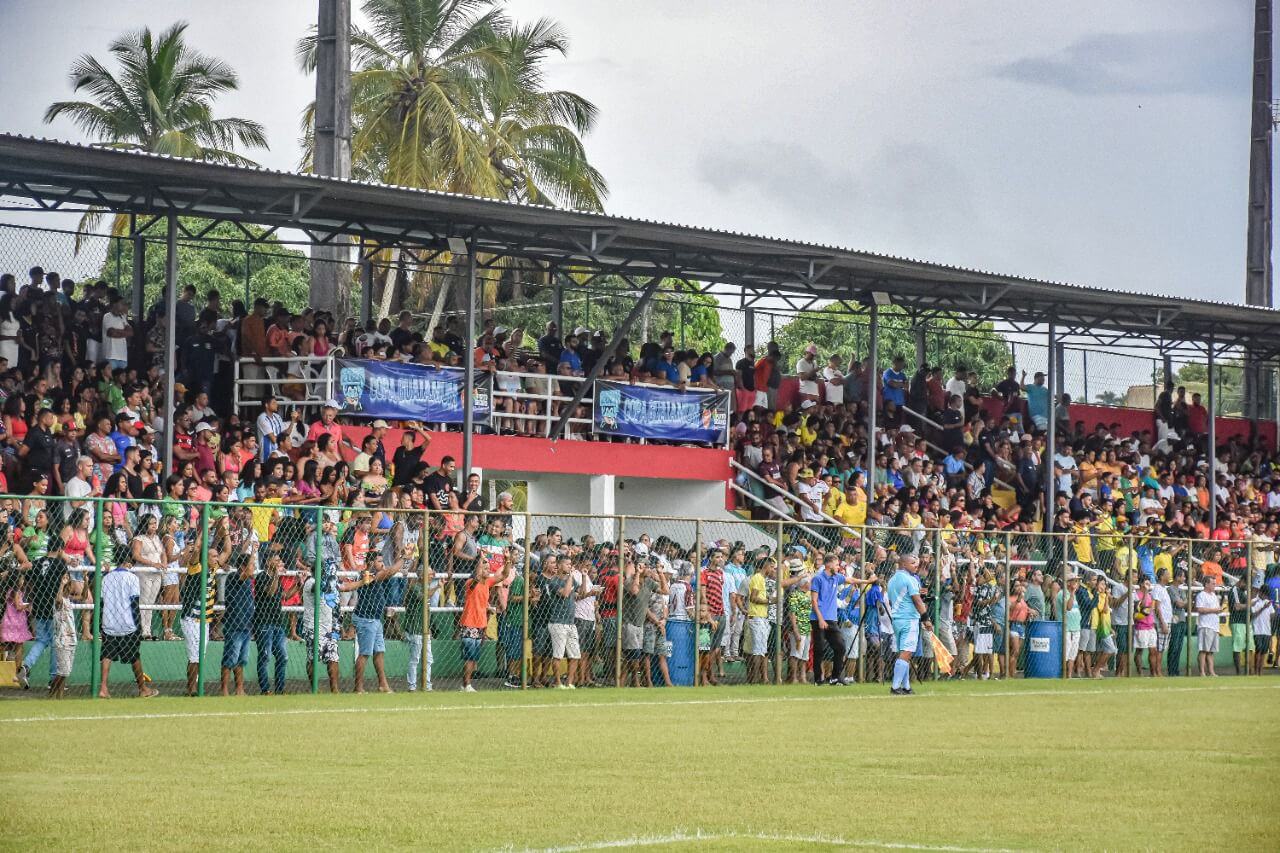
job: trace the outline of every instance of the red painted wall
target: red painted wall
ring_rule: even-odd
[[[473,442],[474,466],[483,469],[588,475],[611,474],[619,476],[711,481],[726,481],[730,476],[730,451],[723,449],[628,444],[567,440],[556,442],[540,438],[476,435]],[[432,441],[423,459],[434,465],[445,455],[454,456],[460,463],[462,452],[462,434],[458,432],[430,432]],[[399,445],[403,430],[389,429],[383,440],[389,457]],[[368,427],[344,426],[344,433],[355,447],[369,431]],[[348,458],[354,458],[354,452],[347,450]]]

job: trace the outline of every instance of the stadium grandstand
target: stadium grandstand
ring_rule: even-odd
[[[53,212],[97,208],[123,217],[129,233],[108,238],[117,278],[70,274],[65,244],[90,236],[0,226],[0,397],[3,407],[0,564],[6,673],[19,686],[109,696],[113,689],[181,693],[347,689],[474,689],[887,680],[897,651],[883,590],[893,571],[918,564],[931,630],[914,651],[916,678],[1092,677],[1262,672],[1279,666],[1272,633],[1279,596],[1280,470],[1272,381],[1280,349],[1280,315],[1269,309],[1044,282],[829,247],[431,192],[0,135],[0,194]],[[252,293],[222,293],[185,278],[178,251],[254,254],[281,234],[302,245],[350,246],[349,293],[335,305],[291,306]],[[449,282],[457,298],[376,316],[374,290],[420,274]],[[1270,377],[1238,416],[1222,404],[1223,369]],[[825,629],[810,633],[810,601],[828,567],[844,576]],[[1090,403],[1093,386],[1138,387],[1141,408]],[[147,300],[146,258],[163,253],[163,287]],[[1089,370],[1089,356],[1138,366],[1105,380]],[[993,344],[968,362],[955,355],[957,339]],[[853,333],[823,337],[802,335],[817,324],[841,324]]]

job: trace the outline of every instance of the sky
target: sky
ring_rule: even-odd
[[[791,3],[744,0],[621,3],[592,0],[513,0],[506,5],[519,21],[548,16],[561,22],[571,38],[570,55],[550,66],[550,85],[579,92],[600,107],[598,127],[587,139],[588,155],[610,182],[609,213],[807,241],[1077,284],[1238,302],[1243,301],[1253,6],[1245,0],[1156,5],[1131,1],[907,3],[878,0]],[[316,16],[316,0],[149,0],[0,0],[0,131],[79,140],[78,130],[65,120],[46,126],[41,117],[49,102],[72,97],[67,70],[85,52],[105,57],[107,44],[124,29],[188,20],[190,44],[231,63],[241,75],[241,89],[218,100],[218,112],[264,123],[272,149],[253,156],[267,167],[293,169],[299,164],[299,118],[315,87],[293,61],[294,43]]]

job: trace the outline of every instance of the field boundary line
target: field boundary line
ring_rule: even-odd
[[[608,840],[542,848],[523,848],[520,853],[584,853],[588,851],[647,847],[686,842],[709,842],[730,840],[771,841],[846,847],[911,850],[918,851],[938,851],[942,853],[1014,853],[1004,848],[972,847],[948,845],[934,845],[904,842],[890,842],[867,839],[849,839],[836,836],[741,832],[710,833],[699,830],[692,832],[677,832],[663,836],[639,836],[622,839]],[[516,848],[507,847],[500,850],[513,852]]]
[[[276,710],[238,710],[85,714],[58,716],[50,715],[0,718],[0,725],[45,723],[175,719],[186,718],[197,719],[348,714],[440,713],[515,710],[624,708],[632,707],[745,705],[782,702],[893,701],[908,704],[914,701],[959,698],[1065,697],[1121,695],[1130,694],[1257,691],[1280,689],[1278,683],[1269,685],[1188,686],[1182,687],[1137,688],[1121,691],[1086,689],[1070,691],[1052,690],[1021,690],[974,693],[922,693],[910,698],[897,697],[886,694],[865,695],[838,692],[839,688],[831,688],[835,695],[760,697],[583,702],[533,702],[486,704],[482,703],[428,704],[390,707],[366,706],[291,708]]]

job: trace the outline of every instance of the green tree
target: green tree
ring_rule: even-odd
[[[1117,392],[1109,391],[1102,391],[1096,397],[1096,401],[1100,404],[1106,406],[1118,406],[1123,405],[1123,396]]]
[[[358,178],[485,197],[601,210],[607,184],[587,159],[581,139],[593,126],[597,110],[589,101],[572,93],[545,88],[545,61],[567,52],[567,38],[556,23],[543,19],[525,27],[512,23],[493,0],[365,0],[362,7],[370,29],[352,28],[352,172]],[[387,274],[400,260],[394,249],[381,259],[379,314],[387,314],[415,290],[417,303],[425,306],[436,293],[434,317],[438,316],[454,276],[422,271],[412,276]],[[301,40],[296,51],[301,65],[309,74],[316,65],[316,37],[314,32]],[[315,104],[304,113],[305,169],[310,167]]]
[[[234,150],[238,145],[247,148],[267,148],[264,130],[258,123],[242,118],[214,118],[213,105],[219,94],[239,88],[237,75],[227,63],[190,48],[185,41],[186,22],[177,22],[156,37],[149,28],[129,32],[114,40],[109,47],[120,68],[117,75],[93,55],[83,55],[72,65],[70,76],[74,92],[85,91],[91,100],[61,101],[49,105],[43,118],[47,124],[65,115],[101,147],[145,151],[179,157],[228,163],[253,164]],[[81,231],[94,231],[105,211],[101,208],[90,208],[81,219]],[[116,215],[111,232],[117,235],[125,233],[128,217]]]
[[[178,245],[178,285],[193,285],[202,299],[212,288],[219,291],[226,305],[235,299],[243,299],[246,291],[246,277],[253,298],[262,297],[272,302],[279,301],[296,313],[306,307],[309,297],[309,269],[307,257],[300,251],[281,245],[275,237],[265,237],[265,230],[256,226],[246,226],[261,242],[255,245],[227,243],[228,240],[243,240],[245,235],[231,223],[220,223],[212,228],[203,240],[182,240]],[[144,268],[144,305],[154,306],[162,296],[165,274],[165,253],[163,243],[152,243],[147,246]],[[122,294],[130,295],[133,270],[132,251],[122,251],[118,260],[115,252],[108,252],[98,277],[109,282],[120,282]],[[182,219],[183,224],[194,233],[207,226],[206,220]]]
[[[853,354],[865,359],[869,354],[869,328],[865,317],[851,315],[844,307],[832,304],[819,310],[799,315],[776,330],[775,339],[783,354],[784,368],[789,372],[809,342],[815,344],[823,358],[836,353],[845,365]],[[978,373],[980,386],[988,389],[1002,379],[1012,357],[1008,344],[987,322],[974,331],[962,330],[954,319],[934,317],[928,321],[928,359],[930,364],[939,363],[948,372],[961,364]],[[894,356],[902,355],[911,367],[915,361],[915,338],[906,314],[894,306],[880,308],[878,359],[881,369],[888,366]]]

